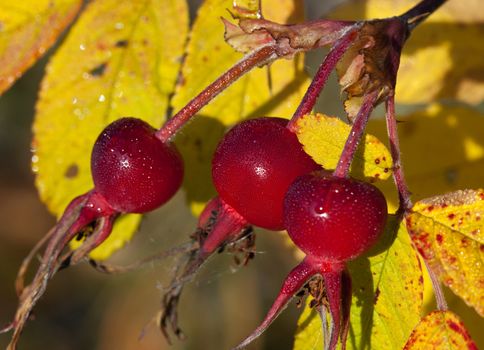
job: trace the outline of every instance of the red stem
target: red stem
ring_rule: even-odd
[[[399,210],[404,213],[412,207],[412,203],[410,197],[410,193],[405,179],[401,160],[401,156],[397,126],[397,123],[395,115],[395,102],[394,95],[392,92],[386,101],[386,121],[387,129],[390,145],[390,150],[393,161],[393,176],[399,195],[400,206]]]
[[[333,173],[334,176],[343,178],[348,176],[349,169],[354,155],[360,140],[362,136],[374,106],[374,104],[377,99],[379,91],[377,90],[363,96],[364,97],[362,105],[356,117],[338,163],[334,172]]]
[[[195,114],[203,107],[225,89],[246,73],[256,66],[260,65],[268,61],[273,57],[275,58],[275,46],[264,46],[257,51],[245,56],[242,60],[237,63],[201,92],[179,111],[179,112],[166,122],[162,128],[156,132],[156,136],[163,142],[169,142],[176,132]]]
[[[311,112],[331,72],[335,67],[338,62],[357,36],[357,31],[353,29],[339,40],[336,43],[325,58],[321,64],[296,111],[286,127],[290,130],[294,132],[295,124],[299,118]]]

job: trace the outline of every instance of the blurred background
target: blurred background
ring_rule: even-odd
[[[170,347],[158,330],[149,322],[158,310],[161,290],[168,281],[175,259],[155,263],[136,272],[113,276],[101,274],[85,264],[62,271],[50,283],[48,290],[35,309],[36,319],[27,325],[20,343],[20,349],[79,349],[119,350],[146,349],[228,349],[247,336],[262,319],[272,302],[286,273],[297,263],[292,249],[286,245],[283,234],[257,230],[257,257],[247,267],[237,268],[231,255],[223,253],[213,257],[194,281],[186,287],[180,306],[180,325],[188,336],[184,342],[175,341]],[[0,325],[7,324],[14,314],[17,302],[13,284],[18,267],[31,248],[49,229],[55,221],[38,198],[30,168],[30,150],[31,130],[36,96],[49,54],[47,54],[0,98],[0,230]],[[112,262],[127,263],[186,241],[196,226],[196,221],[185,204],[183,192],[160,209],[146,216],[138,233],[131,243],[113,257]],[[249,349],[291,349],[299,311],[293,302],[262,337]],[[343,115],[336,82],[334,77],[319,100],[326,113],[332,115]],[[467,310],[461,315],[478,342],[484,346],[483,335],[477,332],[482,321],[460,301],[453,298],[454,307]],[[308,18],[318,18],[340,1],[307,1]],[[318,51],[307,56],[307,69],[310,74],[314,73],[324,52]],[[0,348],[6,347],[8,335],[0,335]],[[193,15],[200,0],[190,2]]]

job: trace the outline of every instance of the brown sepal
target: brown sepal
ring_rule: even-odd
[[[361,107],[363,96],[375,91],[380,91],[376,104],[381,102],[394,91],[399,64],[401,51],[409,33],[405,22],[396,17],[387,19],[362,22],[358,32],[358,36],[351,47],[346,52],[336,67],[342,92],[346,94],[345,109],[351,122]]]
[[[288,25],[277,23],[263,19],[244,19],[239,21],[239,25],[235,25],[222,17],[225,27],[225,39],[228,44],[232,46],[235,50],[246,53],[260,48],[266,45],[275,45],[278,57],[282,57],[290,59],[298,52],[310,50],[331,44],[340,38],[347,30],[355,25],[355,22],[345,21],[323,20],[314,21],[302,24]]]

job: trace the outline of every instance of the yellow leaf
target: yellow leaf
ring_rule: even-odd
[[[408,229],[412,236],[412,240],[422,256],[433,270],[446,285],[477,311],[480,315],[484,316],[484,201],[484,189],[459,191],[417,202],[406,219]]]
[[[217,125],[213,134],[222,135],[222,126],[226,127],[248,118],[267,116],[275,116],[289,118],[294,112],[305,91],[309,81],[304,71],[304,59],[302,54],[292,61],[278,60],[269,67],[256,68],[223,92],[200,111],[196,119],[202,117],[216,119],[199,124]],[[182,78],[172,102],[175,112],[180,109],[197,94],[243,57],[224,42],[224,27],[220,17],[227,17],[227,10],[232,10],[233,0],[207,0],[200,6],[191,34],[186,57],[182,72]],[[185,159],[190,159],[186,166],[184,187],[187,191],[187,200],[193,204],[192,208],[195,214],[212,195],[210,168],[205,165],[210,161],[219,137],[215,142],[203,136],[203,132],[194,128],[185,128],[177,137],[176,141]],[[302,8],[300,1],[288,0],[281,1],[270,0],[262,2],[262,11],[266,19],[285,23],[289,18],[293,21],[302,19]],[[202,146],[200,142],[207,142]]]
[[[435,311],[424,317],[414,330],[404,348],[404,350],[425,350],[429,349],[450,350],[454,349],[459,350],[467,349],[472,350],[477,350],[477,346],[472,340],[462,321],[453,313],[449,311]]]
[[[414,201],[440,194],[464,188],[475,188],[482,187],[484,176],[484,131],[483,114],[472,108],[444,106],[434,104],[425,110],[416,112],[410,115],[396,117],[400,121],[398,125],[404,172]],[[387,133],[384,119],[371,119],[367,131],[375,135],[381,140],[387,140]],[[390,211],[397,207],[398,200],[393,182],[378,182],[377,186],[381,188],[390,202]]]
[[[346,345],[347,349],[401,349],[407,340],[413,329],[419,321],[422,308],[423,292],[423,283],[422,274],[419,263],[404,224],[400,224],[396,233],[396,218],[392,216],[389,220],[384,237],[368,255],[349,263],[353,294],[350,319],[350,329]],[[322,349],[322,341],[321,322],[319,314],[306,308],[299,320],[295,339],[294,350],[303,350]]]
[[[176,0],[156,0],[129,3],[112,0],[101,0],[89,4],[63,44],[48,65],[46,76],[43,81],[34,124],[33,157],[33,169],[36,174],[36,184],[42,199],[51,211],[59,215],[71,199],[93,187],[90,171],[90,153],[95,140],[102,129],[111,122],[123,116],[133,116],[146,120],[154,126],[160,126],[164,119],[168,104],[168,99],[174,88],[183,51],[184,41],[188,31],[188,15],[186,3]],[[112,235],[133,235],[134,222],[140,219],[128,219],[123,221],[126,225],[117,225]],[[108,252],[113,249],[104,245]]]
[[[337,164],[348,136],[350,132],[351,126],[335,117],[331,117],[321,114],[303,116],[297,123],[297,135],[299,140],[303,145],[305,151],[319,164],[328,169],[334,169]],[[357,178],[371,180],[386,179],[392,174],[392,158],[387,148],[374,136],[366,134],[364,138],[365,142],[360,144],[351,166],[351,175]]]
[[[42,55],[53,45],[60,34],[71,22],[78,12],[82,1],[78,0],[30,0],[25,1],[3,1],[0,6],[0,94],[6,90]]]
[[[484,34],[484,19],[481,0],[473,0],[465,2],[453,1],[448,1],[413,31],[403,50],[397,82],[396,95],[397,102],[410,104],[427,103],[438,98],[452,98],[475,104],[481,103],[484,98],[484,62],[482,58],[484,51],[484,47],[481,43],[481,39]],[[402,14],[418,2],[417,0],[369,0],[367,1],[351,1],[340,7],[332,14],[332,18],[347,19],[368,19],[389,17]]]

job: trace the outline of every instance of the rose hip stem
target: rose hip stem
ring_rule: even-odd
[[[363,102],[353,124],[349,135],[347,139],[338,163],[334,172],[333,173],[334,176],[343,178],[348,176],[349,169],[354,155],[360,140],[362,136],[378,96],[380,90],[376,90],[364,96]]]
[[[221,92],[249,71],[256,66],[262,65],[268,61],[277,57],[275,45],[268,45],[252,53],[247,55],[202,91],[169,120],[165,123],[161,129],[157,131],[155,135],[163,142],[168,142],[183,125],[197,112],[214,98]]]
[[[395,115],[395,103],[394,92],[385,100],[386,114],[386,121],[387,129],[390,145],[390,150],[393,161],[393,177],[399,194],[400,212],[404,213],[412,207],[412,203],[410,197],[410,192],[404,177],[403,166],[402,168],[399,140],[397,129],[397,123]]]
[[[290,130],[294,132],[296,122],[301,117],[311,112],[331,72],[336,66],[338,62],[355,39],[357,35],[357,31],[353,28],[339,40],[334,45],[321,64],[296,111],[286,127]]]

